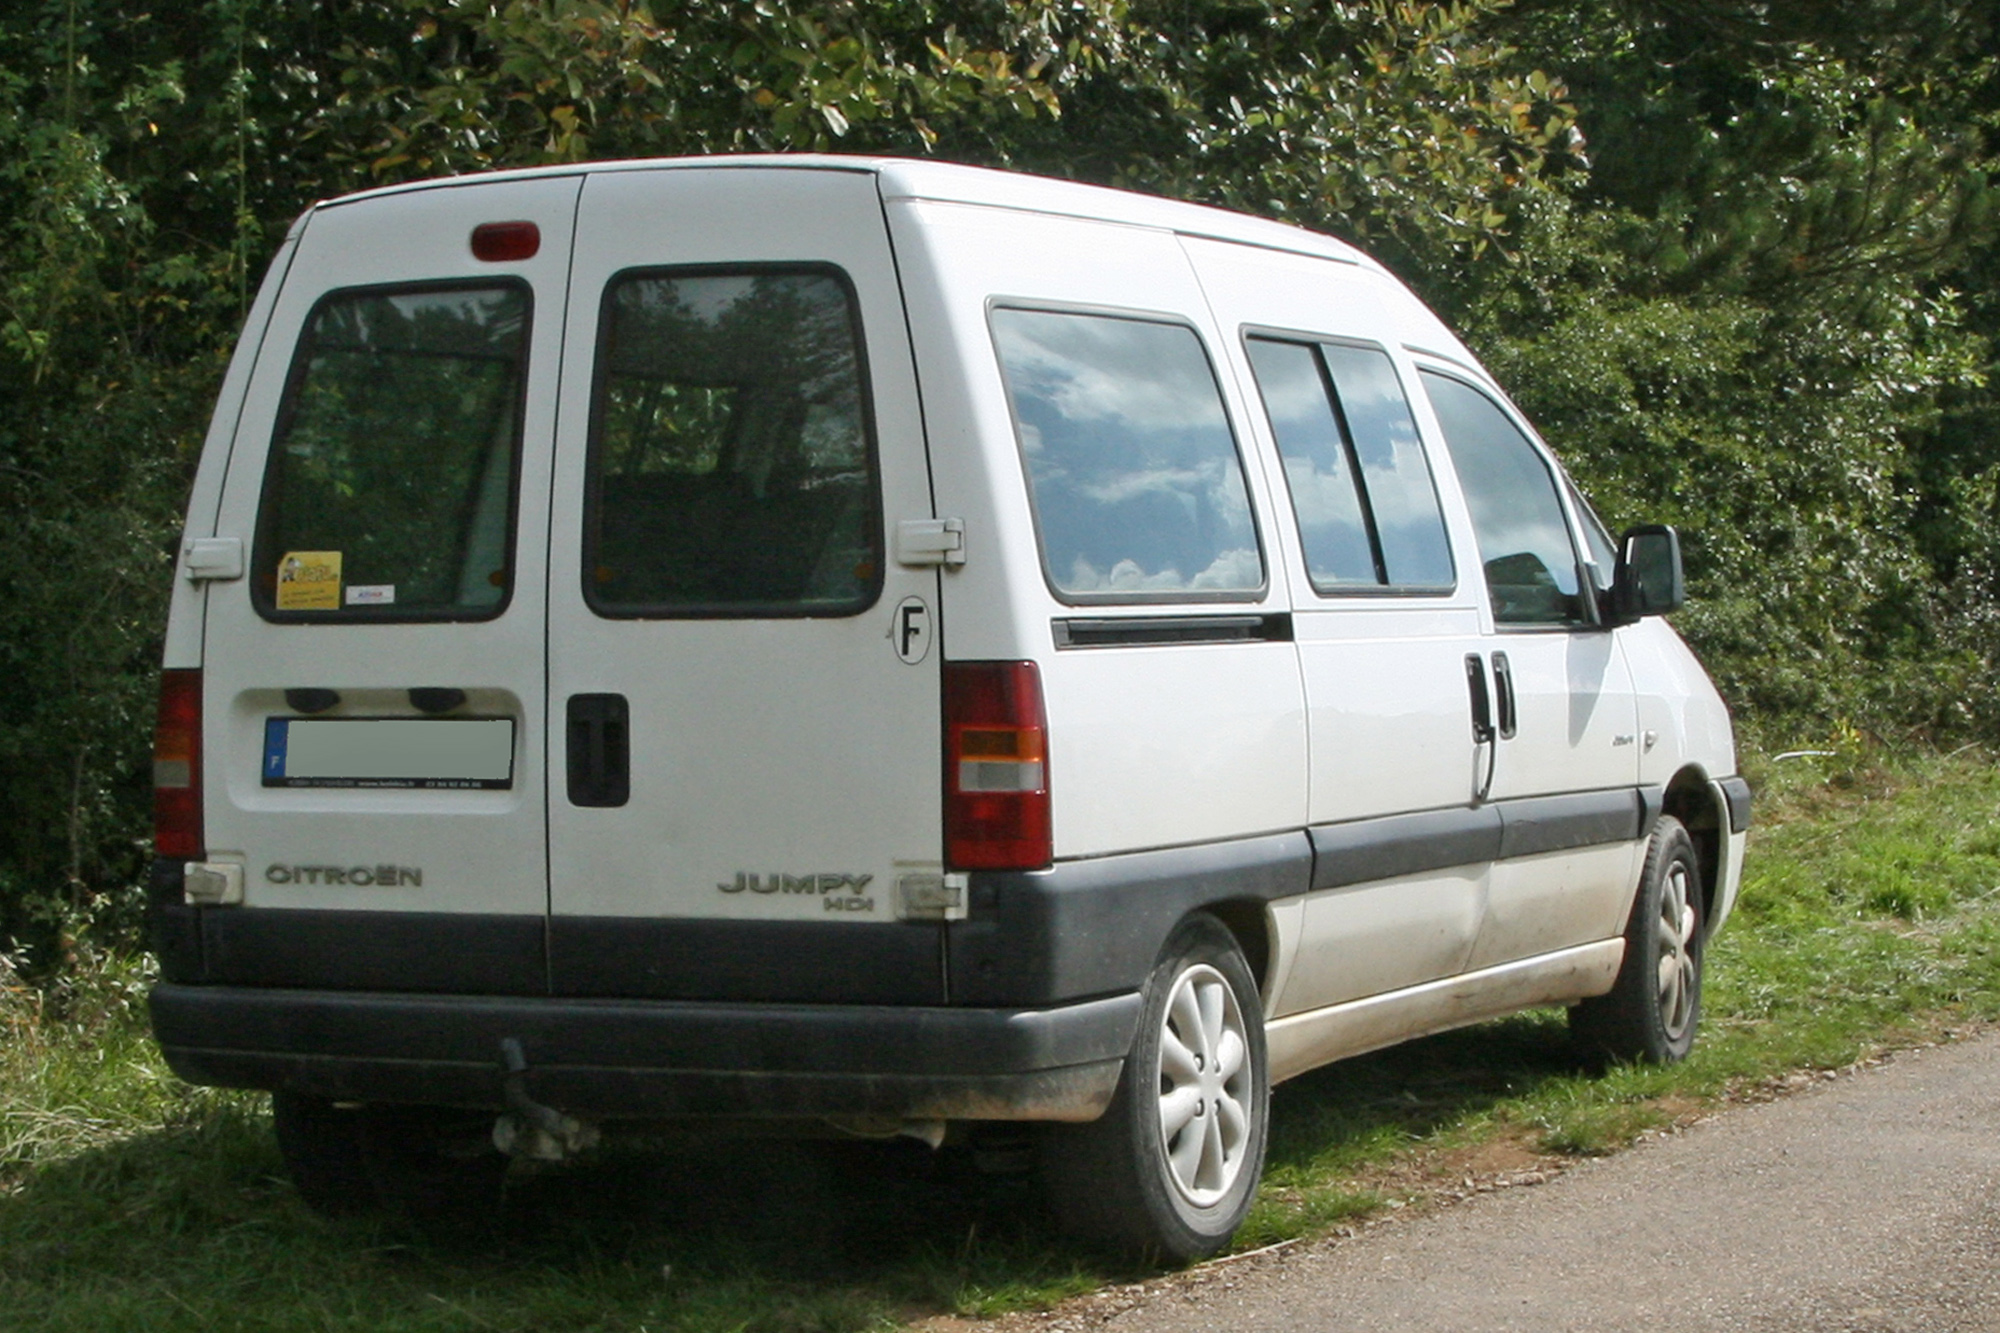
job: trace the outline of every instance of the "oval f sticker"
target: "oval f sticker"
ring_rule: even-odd
[[[896,605],[889,633],[899,659],[907,664],[919,664],[926,658],[934,632],[931,612],[926,602],[918,596],[908,596]]]

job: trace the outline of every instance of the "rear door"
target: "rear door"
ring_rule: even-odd
[[[558,994],[939,1003],[943,996],[939,927],[895,921],[897,881],[941,872],[936,571],[894,563],[889,539],[898,521],[932,514],[923,438],[901,300],[874,176],[844,170],[686,168],[594,173],[583,191],[572,275],[550,575],[551,969]]]
[[[1311,829],[1315,848],[1313,892],[1305,904],[1298,954],[1280,1001],[1280,1012],[1307,1010],[1452,975],[1462,969],[1480,930],[1496,819],[1478,804],[1483,747],[1476,745],[1465,661],[1480,650],[1477,596],[1454,564],[1440,482],[1451,480],[1429,460],[1412,414],[1409,367],[1381,337],[1392,325],[1372,277],[1356,266],[1190,240],[1218,318],[1237,335],[1233,349],[1282,478],[1295,632],[1309,711]]]
[[[206,914],[210,979],[275,984],[529,992],[546,989],[542,937],[546,908],[542,742],[546,493],[569,233],[580,177],[421,190],[323,208],[310,216],[265,336],[230,458],[216,533],[246,550],[247,578],[210,587],[204,645],[208,854],[246,862],[245,909]],[[494,259],[474,254],[475,228],[512,223]]]

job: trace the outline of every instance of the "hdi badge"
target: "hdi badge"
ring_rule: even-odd
[[[299,551],[285,553],[279,564],[276,587],[276,608],[281,611],[302,610],[338,610],[340,603],[342,552]]]

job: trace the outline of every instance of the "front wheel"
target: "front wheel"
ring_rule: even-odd
[[[1605,995],[1581,1002],[1569,1011],[1572,1038],[1586,1057],[1663,1064],[1684,1059],[1693,1045],[1698,1018],[1703,955],[1699,861],[1691,838],[1679,820],[1663,815],[1655,828],[1625,934],[1626,951],[1614,988]]]
[[[1088,1124],[1047,1126],[1039,1165],[1045,1187],[1064,1224],[1085,1238],[1143,1260],[1183,1263],[1215,1253],[1226,1245],[1250,1208],[1262,1170],[1268,1126],[1268,1091],[1264,1034],[1256,986],[1233,935],[1215,918],[1194,916],[1175,929],[1145,986],[1140,1026],[1113,1099],[1103,1117]]]

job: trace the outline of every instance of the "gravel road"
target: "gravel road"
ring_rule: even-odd
[[[1906,1054],[1778,1100],[1740,1108],[1564,1173],[1546,1185],[1480,1194],[1464,1204],[1370,1228],[1353,1238],[1202,1269],[1144,1291],[1135,1304],[1081,1302],[1045,1322],[1100,1333],[1158,1333],[1369,1330],[1566,1333],[1594,1330],[1746,1330],[1752,1333],[2000,1333],[2000,1033]]]

